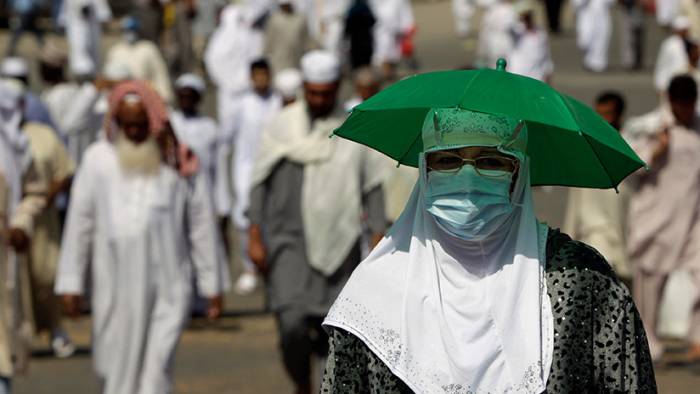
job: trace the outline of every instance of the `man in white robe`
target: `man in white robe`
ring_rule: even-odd
[[[510,0],[497,0],[487,7],[482,20],[477,50],[477,55],[476,66],[493,68],[499,58],[506,58],[513,51],[513,31],[517,22],[517,15]]]
[[[546,82],[548,83],[554,70],[554,66],[551,57],[549,40],[546,31],[538,26],[535,21],[534,14],[534,4],[528,0],[523,0],[516,4],[516,10],[521,22],[515,26],[515,37],[513,49],[507,58],[508,62],[508,70],[513,73],[523,75]]]
[[[696,160],[700,148],[700,121],[695,108],[698,95],[697,84],[688,74],[672,78],[668,91],[668,105],[646,115],[630,120],[625,126],[623,134],[632,147],[649,166],[649,171],[640,170],[627,180],[631,190],[628,224],[627,248],[633,271],[633,295],[645,327],[652,359],[659,360],[664,353],[664,345],[658,336],[659,306],[669,274],[674,271],[686,271],[698,289],[700,285],[700,224],[698,217],[700,206],[700,161]],[[688,361],[700,361],[700,305],[697,292],[686,295],[691,298],[693,307],[688,339],[690,349],[687,355]]]
[[[681,0],[656,0],[656,18],[658,23],[663,26],[669,26],[672,22],[674,18],[678,15],[679,8]]]
[[[672,28],[672,34],[663,41],[658,53],[654,72],[654,84],[657,91],[661,93],[666,91],[671,78],[680,73],[684,73],[688,71],[689,59],[686,50],[685,42],[689,37],[689,23],[687,18],[683,16],[679,16],[673,19]]]
[[[185,155],[181,145],[177,160],[174,153],[176,141],[167,131],[167,113],[156,93],[143,83],[127,82],[115,87],[110,100],[110,114],[115,126],[108,129],[106,139],[98,141],[87,150],[74,182],[56,282],[56,294],[62,294],[67,313],[78,315],[80,299],[86,288],[87,273],[91,272],[94,368],[103,384],[103,393],[163,393],[172,391],[172,364],[175,348],[190,313],[191,281],[194,269],[199,293],[209,299],[208,317],[219,317],[221,310],[222,270],[218,254],[214,211],[204,178],[196,173],[196,162]]]
[[[140,38],[140,28],[139,23],[134,17],[127,17],[122,22],[122,39],[110,48],[107,55],[106,63],[118,63],[125,64],[129,69],[132,78],[139,80],[147,81],[167,103],[171,103],[173,99],[173,94],[169,72],[165,61],[158,47],[151,41]]]
[[[374,26],[374,47],[372,64],[378,67],[381,67],[385,78],[391,80],[395,77],[395,73],[397,65],[401,59],[401,41],[406,34],[414,27],[415,23],[411,2],[407,0],[370,0],[369,3],[377,21]]]
[[[271,13],[266,25],[265,32],[264,51],[265,57],[269,60],[271,68],[274,74],[282,70],[289,68],[297,68],[302,55],[314,45],[308,32],[308,25],[304,15],[295,10],[292,0],[278,0],[279,5],[277,9]]]
[[[225,7],[221,13],[219,25],[213,34],[205,51],[204,62],[208,74],[217,87],[217,115],[220,120],[230,116],[234,112],[240,96],[250,87],[250,64],[262,56],[264,47],[264,32],[259,24],[259,20],[264,14],[265,9],[260,9],[253,0],[247,0],[239,3],[232,3]]]
[[[279,112],[282,102],[280,95],[271,88],[271,71],[268,64],[265,60],[258,60],[250,66],[251,73],[252,89],[242,95],[234,113],[222,121],[223,134],[226,141],[222,144],[222,148],[233,154],[221,153],[220,157],[231,156],[230,167],[230,181],[220,186],[233,191],[233,204],[231,212],[231,217],[239,242],[240,257],[243,264],[243,272],[235,283],[234,290],[241,295],[251,294],[257,286],[257,271],[247,252],[249,221],[245,214],[249,207],[250,197],[252,168],[259,149],[261,135],[271,119]]]
[[[94,73],[100,65],[100,58],[102,31],[102,25],[112,20],[112,13],[107,0],[63,0],[59,16],[59,24],[66,29],[66,35],[70,48],[70,70],[75,75],[80,75],[90,71]]]
[[[350,0],[297,0],[294,7],[306,15],[309,33],[314,41],[320,45],[320,47],[339,56],[341,51],[341,46],[344,28],[344,21],[351,2]]]
[[[319,324],[360,259],[360,245],[362,206],[365,201],[374,245],[381,237],[385,224],[382,187],[384,168],[377,154],[358,144],[339,138],[328,138],[329,134],[342,123],[346,114],[337,102],[340,73],[340,66],[336,57],[327,51],[312,51],[302,58],[302,71],[304,78],[304,99],[285,107],[263,132],[261,145],[251,178],[253,187],[248,214],[251,223],[249,251],[252,260],[266,276],[269,303],[277,318],[283,363],[299,394],[312,393],[312,356],[326,357],[327,351],[327,336]]]
[[[577,43],[583,54],[583,65],[587,70],[595,72],[601,72],[606,70],[608,65],[608,51],[610,40],[612,34],[611,7],[615,4],[616,0],[571,0],[575,10],[576,20]]]
[[[23,94],[21,86],[13,81],[0,80],[0,236],[0,314],[0,393],[9,393],[11,377],[26,370],[31,340],[31,332],[28,317],[24,312],[29,301],[23,297],[28,293],[28,283],[18,260],[19,255],[28,251],[35,219],[45,207],[45,191],[34,170],[27,138],[20,130],[20,124],[22,117],[21,98]]]
[[[62,133],[62,138],[65,142],[72,159],[76,164],[80,162],[83,152],[97,137],[97,133],[102,125],[103,115],[93,110],[103,91],[111,85],[111,81],[101,78],[93,79],[87,76],[78,81],[68,81],[65,77],[65,64],[66,58],[59,48],[52,48],[48,43],[43,50],[40,59],[40,69],[42,78],[46,87],[41,95],[41,99],[47,106],[52,118],[55,119]]]

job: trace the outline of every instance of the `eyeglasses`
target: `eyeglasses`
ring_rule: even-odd
[[[458,154],[453,152],[443,151],[437,151],[429,154],[427,158],[427,166],[430,170],[447,173],[456,173],[466,164],[471,164],[479,175],[487,177],[498,177],[502,175],[496,174],[490,171],[503,171],[513,173],[517,168],[517,160],[502,156],[492,155],[478,157],[474,159],[465,159]]]

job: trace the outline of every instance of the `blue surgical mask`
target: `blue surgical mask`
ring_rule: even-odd
[[[479,175],[472,165],[464,165],[457,173],[448,173],[433,171],[427,174],[426,200],[426,208],[443,228],[452,234],[460,238],[472,240],[482,240],[499,228],[510,216],[513,210],[513,205],[510,198],[510,190],[512,179],[512,173],[503,171],[489,171],[489,176]]]

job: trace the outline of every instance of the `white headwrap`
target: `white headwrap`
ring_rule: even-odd
[[[301,60],[301,68],[304,81],[312,83],[330,83],[338,81],[340,77],[340,64],[338,58],[329,51],[321,50],[314,50],[305,54]]]
[[[500,143],[476,143],[502,134],[483,129],[470,135],[460,133],[460,126],[453,122],[433,121],[431,110],[424,125],[424,143],[430,146],[429,135],[437,135],[433,141],[449,140],[444,148],[457,148],[456,133],[467,137],[461,146],[491,145],[518,157],[520,164],[519,175],[511,197],[515,209],[501,229],[480,243],[455,237],[440,228],[425,206],[427,176],[424,152],[420,158],[420,178],[402,215],[377,247],[355,271],[330,311],[324,324],[346,330],[364,342],[392,372],[417,393],[539,393],[545,390],[552,360],[553,344],[553,318],[545,280],[545,252],[547,227],[538,223],[535,217],[530,184],[529,158],[515,146],[527,141],[526,129],[516,128],[515,136],[500,139]],[[450,127],[449,133],[442,134],[444,124]]]
[[[274,80],[274,85],[278,92],[285,98],[295,98],[299,96],[300,91],[302,84],[302,77],[300,71],[294,68],[288,68],[277,73]]]
[[[4,78],[21,78],[25,77],[29,75],[29,67],[26,60],[20,57],[6,57],[2,62],[0,66],[0,72]]]

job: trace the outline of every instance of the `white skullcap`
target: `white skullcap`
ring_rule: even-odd
[[[6,57],[2,62],[0,66],[0,72],[3,77],[18,78],[23,78],[29,76],[29,68],[28,64],[24,58],[18,57]]]
[[[672,21],[671,26],[673,30],[678,31],[682,30],[686,30],[690,28],[690,23],[689,19],[685,16],[681,15],[677,15]]]
[[[112,81],[122,81],[131,79],[131,73],[128,66],[123,63],[113,61],[113,62],[108,63],[104,66],[103,73],[105,78]]]
[[[294,68],[287,68],[277,73],[274,80],[274,85],[277,91],[285,98],[294,98],[298,96],[302,83],[302,76],[300,71]]]
[[[301,60],[301,68],[304,81],[312,83],[329,83],[338,81],[340,76],[340,64],[338,58],[329,51],[321,50],[314,50],[305,54]]]
[[[91,76],[95,74],[95,69],[96,69],[94,61],[88,56],[77,56],[74,60],[71,66],[71,71],[74,76]]]
[[[194,90],[201,95],[205,94],[206,86],[204,80],[199,76],[195,74],[191,73],[186,73],[177,78],[175,82],[175,89],[189,88]]]

